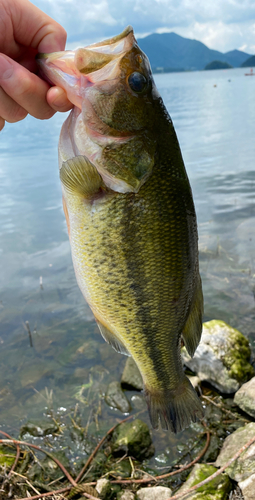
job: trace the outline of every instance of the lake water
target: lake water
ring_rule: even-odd
[[[17,436],[20,425],[28,420],[42,417],[46,407],[52,406],[57,415],[66,415],[78,404],[85,424],[96,411],[99,415],[99,433],[113,425],[117,417],[122,418],[121,413],[106,406],[100,396],[109,381],[119,380],[126,358],[118,355],[101,338],[90,311],[79,290],[74,276],[66,227],[62,208],[60,182],[58,177],[57,144],[61,124],[65,117],[59,114],[49,121],[41,122],[29,117],[21,123],[6,126],[0,137],[0,427]],[[245,77],[243,69],[155,75],[156,83],[173,120],[192,187],[198,220],[201,271],[205,302],[205,320],[222,319],[239,329],[248,337],[255,353],[255,138],[255,78]],[[145,407],[139,395],[129,393],[134,411]],[[173,448],[180,439],[170,436],[169,442]],[[146,410],[142,418],[148,422]],[[31,331],[32,347],[27,329]],[[166,434],[161,438],[165,446]]]

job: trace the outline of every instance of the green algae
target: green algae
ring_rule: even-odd
[[[141,419],[137,419],[132,422],[127,422],[122,424],[118,426],[113,435],[113,452],[117,455],[123,454],[127,453],[137,459],[142,461],[143,459],[151,457],[154,453],[155,449],[153,445],[149,429],[146,423],[140,420]]]
[[[8,446],[0,446],[0,467],[6,467],[8,468],[12,466],[15,460],[16,453]]]
[[[240,383],[246,382],[255,374],[255,370],[250,363],[251,351],[248,339],[239,331],[221,320],[212,320],[203,324],[203,328],[209,332],[207,333],[213,334],[215,329],[221,328],[224,333],[224,329],[228,335],[227,346],[226,352],[220,357],[223,364],[227,369],[230,377],[236,379]],[[214,348],[215,354],[218,354],[217,349]]]
[[[216,477],[209,482],[204,485],[200,487],[192,493],[189,494],[187,498],[190,500],[227,500],[229,493],[231,489],[231,482],[229,478],[226,474],[222,473]],[[186,482],[178,491],[178,493],[183,493],[188,489],[198,484],[206,479],[217,471],[217,468],[211,465],[203,464],[196,464],[191,472],[188,477]]]

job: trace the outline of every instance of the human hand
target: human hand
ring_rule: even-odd
[[[65,50],[66,31],[56,22],[27,0],[0,0],[0,131],[2,130],[6,121],[12,123],[22,120],[29,114],[40,119],[47,119],[53,116],[56,111],[68,111],[72,106],[64,90],[56,86],[52,87],[36,75],[38,69],[36,64],[35,57],[38,52],[52,52]]]

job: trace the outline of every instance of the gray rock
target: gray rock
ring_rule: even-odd
[[[97,481],[96,486],[95,488],[101,499],[106,500],[108,500],[110,496],[111,492],[111,484],[109,480],[105,478],[102,478]]]
[[[137,499],[140,500],[168,500],[171,496],[172,492],[170,488],[165,487],[161,486],[154,486],[156,487],[152,487],[142,488],[136,492]]]
[[[240,408],[253,417],[255,417],[255,377],[253,377],[250,381],[242,385],[235,395],[234,399],[234,403],[238,405]]]
[[[35,463],[27,469],[26,475],[32,482],[37,481],[46,484],[49,482],[54,481],[60,478],[62,474],[57,463],[47,456],[45,458]],[[58,450],[60,451],[55,451],[51,452],[51,455],[59,460],[70,473],[70,463],[68,459],[63,450]]]
[[[139,411],[147,409],[147,407],[146,402],[143,396],[139,394],[135,394],[131,397],[131,401],[132,407],[133,408]]]
[[[39,420],[38,422],[34,421],[35,422],[28,422],[21,427],[20,432],[20,436],[22,437],[27,434],[31,436],[38,437],[42,437],[56,433],[59,429],[58,425],[52,422],[48,421],[41,421]]]
[[[245,500],[254,500],[255,496],[255,474],[252,475],[243,481],[238,484],[242,492],[244,499]]]
[[[128,357],[125,365],[123,373],[121,379],[121,385],[124,387],[133,388],[137,390],[142,390],[143,388],[143,382],[141,374],[135,362],[132,357]]]
[[[127,422],[119,425],[116,429],[113,434],[113,453],[116,455],[127,454],[141,461],[146,458],[153,456],[155,449],[153,445],[149,429],[146,423],[140,420],[141,419],[137,419],[132,422]]]
[[[117,494],[117,500],[134,500],[135,498],[135,497],[134,493],[129,490],[124,490],[126,491],[122,491]]]
[[[119,382],[113,381],[108,386],[105,398],[106,403],[110,406],[118,409],[123,413],[128,413],[131,409],[130,403],[129,402],[126,396],[122,390]]]
[[[252,422],[238,429],[227,437],[224,442],[220,453],[215,463],[216,467],[220,467],[226,464],[235,454],[238,451],[252,438],[255,436],[255,423]],[[255,443],[254,443],[242,453],[226,470],[226,472],[231,478],[238,482],[243,481],[255,473]]]
[[[221,444],[220,438],[216,435],[211,435],[210,443],[208,448],[203,458],[204,461],[207,462],[211,462],[215,461],[219,453],[219,451]]]
[[[201,380],[209,382],[220,391],[226,393],[232,393],[237,391],[242,383],[250,379],[254,374],[254,370],[249,362],[251,354],[248,340],[237,330],[228,325],[224,322],[219,320],[213,320],[203,324],[203,328],[201,340],[193,358],[190,358],[185,348],[182,349],[182,356],[184,364],[198,375]]]
[[[191,376],[189,375],[188,377],[191,383],[195,389],[199,392],[199,390],[201,383],[201,379],[197,376]]]
[[[229,493],[231,489],[231,482],[226,474],[222,473],[211,481],[193,492],[190,493],[185,496],[185,500],[227,500]],[[177,492],[176,494],[183,493],[190,488],[194,486],[205,479],[210,476],[218,470],[211,465],[205,464],[196,464],[189,475],[186,481],[182,486]]]
[[[206,406],[205,413],[205,418],[209,425],[215,427],[217,432],[218,429],[222,430],[221,422],[222,420],[223,414],[220,408],[217,407],[211,404],[210,404]]]

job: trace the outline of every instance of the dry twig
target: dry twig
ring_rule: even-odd
[[[66,469],[65,468],[61,462],[50,453],[36,445],[22,441],[11,439],[2,439],[1,438],[0,443],[7,444],[11,443],[18,444],[30,447],[35,449],[45,454],[58,465],[65,475],[70,483],[75,487],[77,484]]]
[[[116,427],[130,419],[133,418],[133,415],[130,415],[130,416],[126,418],[120,422],[116,424],[109,430],[107,432],[103,438],[100,441],[94,450],[91,454],[84,466],[76,478],[76,480],[74,480],[78,483],[84,474],[86,470],[95,456],[97,452],[109,435],[114,431]]]
[[[41,495],[29,496],[31,497],[21,498],[17,500],[37,500],[41,498],[45,498],[56,494],[60,494],[69,491],[72,487],[70,486],[65,488],[64,488],[50,492],[39,494]]]
[[[186,465],[183,466],[177,470],[171,472],[163,475],[158,476],[154,476],[153,479],[156,481],[164,479],[180,473],[186,470],[192,466],[200,460],[207,450],[210,442],[210,433],[207,429],[206,433],[207,437],[206,443],[203,449],[197,457],[191,462]],[[117,480],[111,481],[112,483],[121,484],[126,484],[137,483],[135,484],[146,483],[151,482],[151,478],[147,478],[143,479],[139,479]]]
[[[90,464],[100,447],[106,439],[120,423],[124,422],[131,418],[130,416],[112,427],[100,441],[90,456],[85,465],[75,480],[70,475],[60,461],[44,450],[37,446],[25,442],[12,439],[0,440],[0,443],[8,444],[11,442],[17,446],[20,444],[34,448],[44,453],[54,460],[64,473],[72,486],[71,486],[34,496],[20,499],[18,500],[36,500],[41,498],[63,493],[69,491],[73,488],[79,487],[78,482],[82,477],[85,471]],[[202,486],[208,483],[218,476],[228,468],[249,446],[255,442],[255,437],[253,437],[221,468],[209,477],[182,493],[178,493],[167,500],[176,500],[185,497]],[[209,430],[206,430],[207,437],[206,444],[201,452],[193,461],[179,469],[163,475],[152,477],[157,481],[177,474],[189,468],[200,460],[200,459],[206,451],[209,445],[210,439],[210,435]],[[120,484],[138,484],[151,482],[152,478],[148,478],[146,479],[113,480],[111,483]],[[97,498],[83,490],[82,494],[83,496],[92,500],[96,500]],[[97,482],[91,482],[89,483],[85,483],[79,488],[90,486],[88,485],[94,486]],[[2,430],[0,432],[6,435]]]
[[[8,475],[8,477],[10,477],[12,473],[15,469],[17,465],[20,455],[20,448],[18,444],[13,440],[12,440],[11,436],[6,433],[5,432],[0,430],[0,434],[1,434],[5,436],[9,439],[13,441],[13,442],[16,446],[16,455],[15,460],[12,466]]]
[[[235,420],[237,419],[237,415],[224,407],[220,404],[215,402],[214,400],[207,396],[203,395],[202,396],[203,400],[204,399],[215,406],[219,408],[224,412],[232,416]],[[239,419],[247,422],[251,422],[249,420],[241,416],[239,416]]]
[[[219,469],[213,474],[207,478],[184,492],[175,495],[168,499],[166,500],[176,500],[180,498],[182,498],[188,495],[192,492],[203,486],[208,483],[212,480],[214,479],[227,469],[249,446],[255,442],[255,437],[253,437],[223,466]]]

